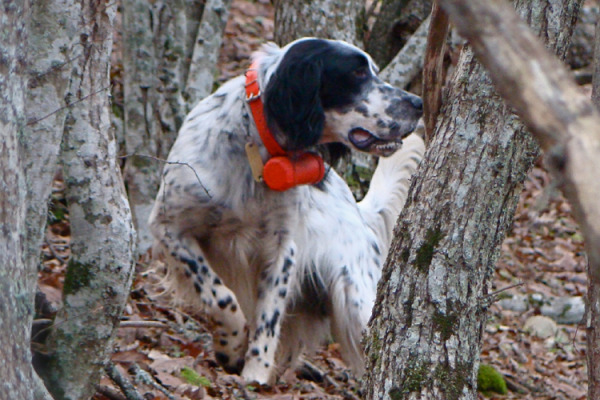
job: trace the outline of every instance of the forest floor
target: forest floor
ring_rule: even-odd
[[[214,357],[208,325],[202,315],[192,315],[171,307],[165,299],[160,298],[156,280],[146,264],[139,263],[132,293],[119,328],[112,360],[121,374],[131,380],[145,399],[360,399],[360,384],[347,369],[340,357],[335,342],[323,347],[307,364],[321,373],[297,374],[288,371],[274,387],[266,388],[247,386],[237,375],[229,375],[219,367]],[[541,166],[536,166],[527,178],[511,232],[504,242],[496,268],[493,291],[517,285],[502,293],[529,295],[541,294],[544,298],[586,296],[586,269],[582,237],[571,215],[571,208],[552,183],[550,178]],[[524,327],[528,318],[541,312],[535,305],[522,313],[501,308],[497,303],[490,306],[489,319],[483,335],[481,362],[495,367],[508,380],[509,394],[488,397],[498,399],[586,399],[586,361],[585,328],[581,325],[558,325],[558,331],[544,340],[529,333]],[[273,38],[273,10],[268,0],[235,0],[220,61],[220,83],[240,73],[248,64],[248,56],[262,43]],[[68,215],[60,215],[64,198],[62,184],[58,180],[53,191],[55,220],[50,224],[43,252],[44,260],[40,278],[40,289],[52,303],[58,304],[60,300],[65,263],[69,256],[69,233]],[[123,399],[109,378],[104,376],[94,400]]]

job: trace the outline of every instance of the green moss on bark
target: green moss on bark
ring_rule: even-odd
[[[458,318],[457,316],[450,313],[448,314],[444,314],[436,310],[432,318],[434,325],[434,329],[441,334],[442,340],[447,341],[454,333],[454,329],[457,324]]]
[[[89,265],[80,263],[72,259],[69,261],[64,281],[63,292],[65,296],[72,294],[80,290],[81,288],[89,286],[92,277],[91,274],[91,269]]]
[[[414,265],[418,270],[426,274],[432,261],[435,249],[443,237],[443,234],[438,226],[432,229],[428,229],[425,237],[425,241],[419,248],[416,253]]]

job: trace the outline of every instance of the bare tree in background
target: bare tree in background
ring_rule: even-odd
[[[123,0],[123,44],[122,48],[124,73],[124,122],[125,154],[151,156],[166,159],[172,144],[187,112],[200,100],[212,91],[217,59],[230,6],[232,0],[183,0],[169,1]],[[159,185],[163,165],[148,157],[131,156],[126,159],[124,174],[138,235],[138,252],[143,255],[152,243],[147,221]]]
[[[448,100],[442,110],[435,134],[411,188],[406,205],[400,217],[382,278],[367,341],[368,375],[365,398],[476,399],[477,379],[481,335],[488,305],[492,299],[489,288],[500,245],[511,224],[520,191],[527,172],[538,152],[536,143],[494,91],[490,80],[481,65],[475,61],[472,51],[468,48],[463,51],[449,87]],[[547,46],[562,57],[565,53],[581,0],[518,0],[513,4],[539,35],[547,40]]]
[[[291,1],[275,0],[275,30],[274,37],[276,43],[282,46],[301,37],[314,37],[341,40],[354,44],[361,47],[362,43],[362,37],[365,28],[364,13],[364,0],[319,0],[303,1],[297,0]]]

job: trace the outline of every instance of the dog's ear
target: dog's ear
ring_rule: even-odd
[[[283,147],[288,151],[299,150],[315,145],[321,137],[324,125],[325,117],[320,97],[322,66],[320,62],[314,58],[308,60],[297,57],[284,57],[277,69],[268,82],[263,95],[265,114],[269,127],[280,141]]]

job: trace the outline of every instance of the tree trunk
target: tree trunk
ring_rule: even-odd
[[[378,64],[381,68],[385,67],[406,43],[426,18],[430,11],[432,6],[432,0],[389,0],[385,1],[380,1],[381,5],[376,19],[365,43],[365,48]]]
[[[214,77],[213,71],[219,50],[231,0],[190,0],[159,1],[150,2],[143,0],[123,0],[123,36],[125,152],[129,155],[135,154],[146,155],[166,159],[177,133],[187,113],[197,101],[211,92]],[[151,245],[152,241],[147,222],[160,182],[160,174],[163,166],[147,157],[127,157],[124,173],[138,237],[138,252],[143,255]]]
[[[0,348],[0,375],[3,380],[0,390],[0,399],[51,399],[32,367],[30,347],[31,325],[33,314],[33,295],[37,276],[36,269],[25,261],[25,255],[28,247],[24,233],[26,229],[26,191],[19,142],[25,123],[25,102],[26,74],[22,67],[26,64],[27,34],[25,18],[29,3],[21,1],[2,0],[0,4],[0,66],[0,132],[2,147],[0,154],[0,183],[2,190],[0,197],[0,292],[2,296],[0,303],[0,333],[4,343]]]
[[[441,3],[447,10],[460,32],[471,41],[478,56],[490,71],[496,85],[507,101],[514,107],[536,136],[547,153],[549,165],[563,192],[573,207],[573,212],[583,231],[588,261],[588,310],[587,323],[588,399],[600,398],[600,206],[598,202],[600,191],[600,114],[580,91],[566,68],[546,52],[516,17],[510,8],[500,3],[493,4],[480,1],[451,1],[445,0]],[[597,76],[592,97],[597,100]],[[570,7],[577,8],[578,4],[574,2]]]
[[[342,40],[360,47],[362,43],[362,37],[365,23],[364,18],[364,2],[357,0],[319,0],[303,1],[297,0],[291,1],[275,0],[275,30],[274,34],[275,42],[281,46],[299,38],[309,36],[330,39]]]
[[[532,137],[524,131],[509,107],[496,95],[484,70],[474,59],[468,48],[463,51],[449,88],[449,99],[409,194],[407,203],[400,217],[381,282],[367,340],[368,375],[366,386],[366,399],[477,399],[477,378],[481,339],[487,307],[491,301],[489,289],[500,245],[512,221],[522,183],[537,153],[537,147]],[[520,0],[513,2],[529,22],[557,53],[564,55],[580,1]]]
[[[185,94],[187,102],[187,111],[189,111],[201,100],[212,92],[212,88],[217,72],[217,65],[219,52],[223,39],[223,34],[227,21],[232,0],[207,0],[205,4],[200,25],[197,34],[193,53],[185,86]]]
[[[112,351],[112,340],[128,295],[133,273],[134,233],[129,209],[116,158],[116,145],[109,118],[109,71],[115,6],[92,0],[79,0],[80,14],[77,20],[82,55],[73,62],[71,80],[67,102],[74,105],[68,111],[65,126],[62,157],[71,226],[71,256],[64,282],[63,307],[56,317],[47,342],[49,357],[42,369],[45,380],[55,399],[86,399],[92,396],[103,369],[103,365]]]
[[[70,0],[59,0],[51,2],[35,1],[31,3],[30,15],[27,19],[28,39],[28,83],[25,95],[27,123],[20,144],[27,191],[26,246],[25,260],[28,270],[36,271],[39,261],[41,245],[44,236],[52,181],[57,168],[57,163],[67,107],[65,101],[65,97],[71,73],[72,63],[83,55],[81,49],[78,45],[78,36],[77,23],[80,13],[79,5]]]

